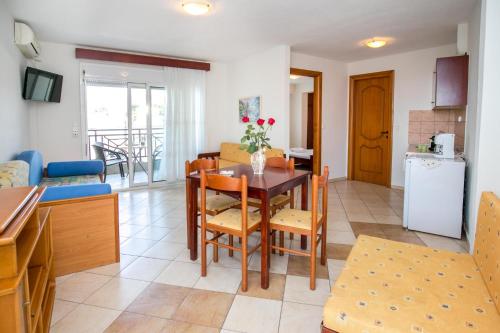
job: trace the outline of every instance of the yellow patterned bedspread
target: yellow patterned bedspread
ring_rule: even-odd
[[[345,267],[335,285],[324,309],[323,324],[326,328],[342,333],[381,332],[441,333],[448,332],[500,332],[500,317],[471,255],[438,250],[416,245],[397,242],[366,236],[360,236],[349,257]]]

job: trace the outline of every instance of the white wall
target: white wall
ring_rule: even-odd
[[[476,229],[477,209],[481,193],[485,191],[493,191],[498,197],[500,193],[500,176],[499,172],[500,156],[498,133],[500,121],[500,101],[498,97],[498,91],[500,84],[500,48],[498,41],[500,37],[500,20],[497,19],[500,12],[500,2],[495,0],[482,0],[481,24],[479,38],[478,80],[476,125],[475,132],[475,150],[472,160],[474,165],[471,175],[471,190],[468,195],[472,205],[469,214],[468,234],[469,242],[473,244]]]
[[[27,63],[25,59],[13,42],[14,36],[14,19],[10,14],[3,1],[0,1],[0,104],[0,162],[12,159],[18,153],[28,148],[29,138],[28,107],[28,103],[22,99],[22,89],[24,77],[24,73]]]
[[[442,46],[383,57],[349,63],[348,66],[348,74],[351,75],[390,70],[395,70],[393,114],[393,145],[392,168],[392,185],[397,186],[404,186],[404,174],[403,165],[404,155],[408,147],[408,119],[410,110],[428,110],[432,109],[433,91],[433,73],[435,69],[436,58],[441,57],[456,55],[456,44]]]
[[[268,50],[225,65],[219,64],[220,70],[216,77],[212,77],[209,90],[213,95],[208,100],[206,122],[206,131],[209,138],[208,146],[209,150],[218,151],[221,142],[239,142],[246,126],[239,122],[238,103],[240,97],[261,96],[261,118],[273,117],[277,120],[270,134],[271,146],[287,150],[289,146],[289,84],[290,50],[288,46],[277,46]],[[225,82],[223,72],[227,73]],[[222,86],[213,86],[218,84]]]
[[[318,57],[292,52],[290,63],[291,67],[318,71],[322,72],[323,76],[322,97],[323,101],[322,106],[322,165],[328,165],[330,168],[330,178],[336,178],[345,177],[347,173],[347,85],[347,68],[345,63]]]
[[[72,127],[80,128],[81,122],[80,93],[80,68],[79,62],[75,57],[75,45],[41,42],[42,51],[40,58],[36,64],[37,68],[63,75],[63,81],[61,99],[60,103],[31,103],[30,109],[31,146],[42,153],[45,164],[50,161],[73,160],[81,160],[83,155],[81,132],[79,137],[72,137]]]

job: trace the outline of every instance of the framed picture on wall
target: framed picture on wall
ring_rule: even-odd
[[[243,117],[248,117],[250,120],[250,122],[256,122],[260,118],[261,104],[261,96],[255,96],[251,97],[239,98],[239,119],[241,123]]]

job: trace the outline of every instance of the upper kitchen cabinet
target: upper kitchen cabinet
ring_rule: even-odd
[[[467,103],[468,77],[468,55],[464,55],[460,56],[455,56],[451,57],[437,58],[436,63],[436,70],[435,103],[434,108],[466,107]]]

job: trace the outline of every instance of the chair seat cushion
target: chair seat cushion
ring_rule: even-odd
[[[290,198],[289,196],[282,194],[280,194],[270,199],[270,205],[273,206],[278,206],[286,204],[289,202]],[[255,204],[260,205],[261,201],[260,199],[252,198],[248,198],[248,202],[254,203]]]
[[[88,184],[100,184],[101,181],[98,175],[82,175],[78,176],[55,177],[51,178],[43,178],[40,184],[41,186],[45,186],[49,187],[54,186],[75,185]]]
[[[442,332],[496,332],[500,326],[500,318],[471,255],[438,250],[417,245],[397,242],[361,235],[358,239],[350,254],[345,267],[335,284],[324,309],[323,324],[326,328],[342,333],[361,332],[421,332],[425,333]]]
[[[225,195],[210,195],[212,196],[207,196],[206,201],[206,209],[209,211],[216,212],[220,212],[228,209],[234,206],[239,204],[240,202],[237,200]],[[198,202],[198,209],[202,210],[201,209],[201,198]]]
[[[298,229],[311,230],[312,211],[307,211],[295,209],[285,208],[272,217],[270,221],[271,225],[277,225],[281,226],[297,228]],[[318,221],[321,219],[322,215],[318,212]]]
[[[238,231],[242,231],[242,227],[241,210],[237,209],[229,209],[207,221],[208,228],[210,229],[210,226],[217,226],[232,229]],[[260,213],[252,213],[248,212],[247,227],[249,229],[257,224],[259,224],[261,220],[261,216]]]

